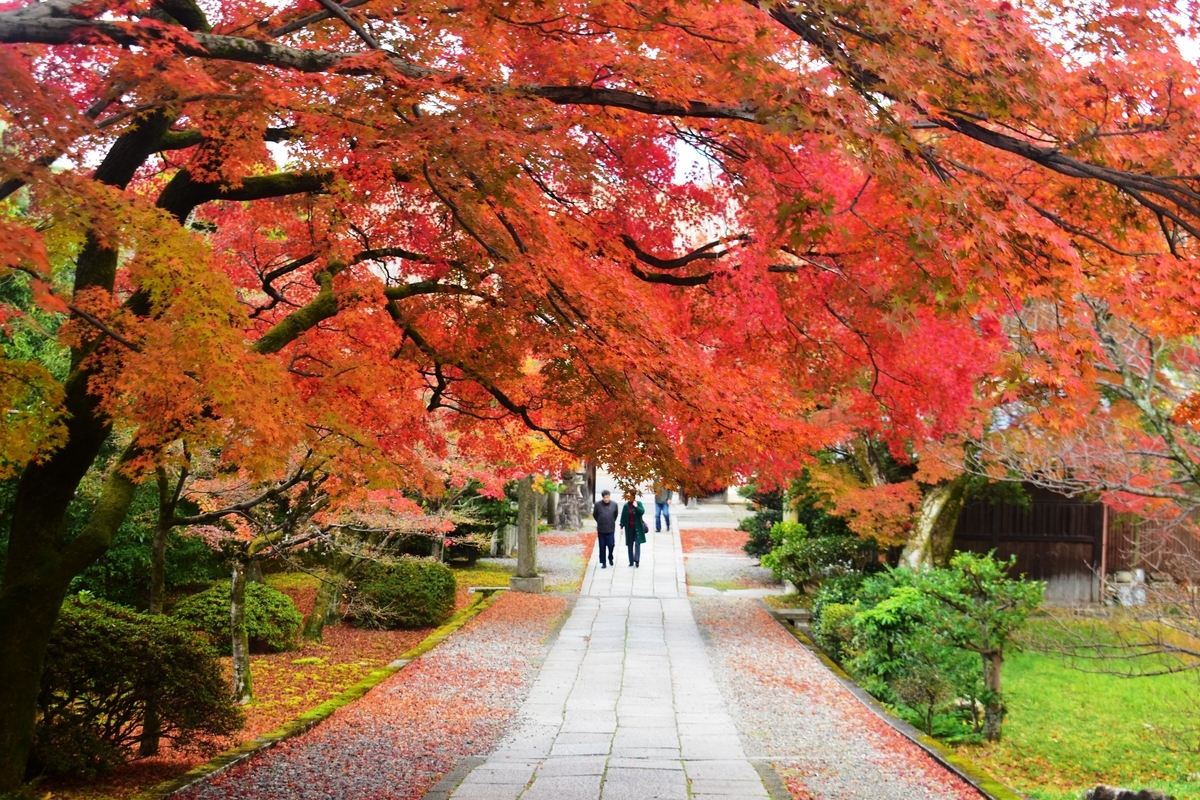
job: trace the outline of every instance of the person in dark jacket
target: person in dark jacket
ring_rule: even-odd
[[[620,524],[624,532],[631,567],[640,567],[640,545],[646,541],[647,528],[644,518],[645,510],[643,504],[636,500],[636,495],[629,493],[626,497],[626,502],[621,511]]]
[[[593,517],[597,524],[598,547],[601,569],[613,564],[613,556],[615,545],[615,534],[619,505],[611,499],[611,492],[605,489],[602,493],[602,499],[594,504]]]

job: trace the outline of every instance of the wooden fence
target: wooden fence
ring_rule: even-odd
[[[1015,571],[1029,578],[1047,582],[1046,600],[1051,603],[1074,605],[1099,602],[1102,589],[1100,576],[1105,568],[1105,543],[1106,511],[1100,503],[1087,503],[1027,486],[1032,502],[1027,506],[983,502],[966,504],[960,515],[955,532],[955,547],[960,550],[983,552],[995,551],[999,558],[1016,557]]]
[[[1179,521],[1165,521],[1141,518],[1128,514],[1114,515],[1110,519],[1106,547],[1106,566],[1109,573],[1121,570],[1143,569],[1150,575],[1169,576],[1180,582],[1195,583],[1200,580],[1200,518],[1195,515]]]

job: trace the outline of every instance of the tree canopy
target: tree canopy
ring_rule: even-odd
[[[423,465],[448,453],[530,467],[560,451],[598,457],[633,476],[651,468],[700,485],[749,469],[785,475],[811,450],[861,430],[884,439],[897,454],[952,433],[977,431],[988,407],[1067,384],[1079,374],[1078,339],[1033,337],[1056,357],[1029,371],[1005,329],[1029,304],[1089,301],[1180,335],[1193,329],[1196,299],[1190,267],[1200,230],[1196,71],[1177,43],[1193,33],[1194,9],[1163,2],[942,0],[821,2],[443,2],[188,0],[0,2],[0,169],[1,397],[0,474],[19,476],[0,609],[0,641],[14,656],[0,671],[0,790],[20,779],[45,641],[70,578],[103,552],[146,470],[203,448],[263,479],[278,475],[297,448],[337,461],[347,484],[411,486],[434,480]],[[106,469],[107,493],[83,534],[64,542],[62,515],[83,474]],[[97,464],[100,445],[115,433],[127,447],[115,464]],[[47,351],[18,346],[32,330],[53,341]]]

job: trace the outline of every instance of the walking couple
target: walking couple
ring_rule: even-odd
[[[594,505],[593,516],[597,524],[600,565],[602,569],[614,565],[615,534],[618,522],[625,535],[630,567],[640,567],[641,546],[646,540],[647,526],[644,518],[645,508],[633,492],[627,492],[625,505],[619,508],[617,503],[612,500],[610,491],[604,489],[601,500]],[[667,530],[671,529],[668,507],[670,492],[656,485],[656,531],[661,515],[666,514]]]

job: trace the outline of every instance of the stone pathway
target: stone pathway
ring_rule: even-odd
[[[520,715],[521,723],[486,761],[470,773],[452,794],[454,800],[679,800],[698,798],[751,800],[770,797],[757,770],[745,757],[739,735],[719,690],[687,596],[682,552],[677,530],[650,533],[641,553],[641,568],[628,568],[621,545],[616,550],[617,567],[600,570],[595,559],[590,563],[579,600],[550,651]],[[705,526],[722,510],[703,514]],[[687,511],[672,519],[684,522]]]

